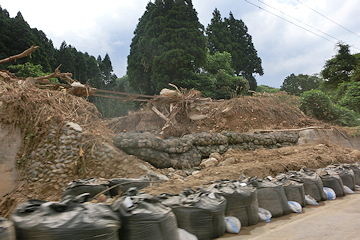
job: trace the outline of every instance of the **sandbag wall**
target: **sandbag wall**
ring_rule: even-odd
[[[297,132],[282,132],[260,133],[244,133],[232,132],[212,133],[197,133],[185,135],[180,138],[175,138],[163,139],[151,133],[143,133],[132,132],[128,133],[121,133],[115,136],[114,141],[114,145],[129,154],[134,155],[150,163],[154,166],[158,168],[176,167],[177,168],[191,168],[200,164],[202,158],[207,158],[212,153],[218,153],[223,154],[230,148],[241,148],[245,150],[254,150],[261,146],[267,148],[277,148],[296,144],[298,140],[299,136]]]
[[[178,228],[182,228],[200,239],[210,239],[222,236],[225,232],[225,216],[236,216],[240,221],[242,226],[254,225],[259,221],[258,208],[263,208],[270,211],[273,217],[278,217],[290,213],[290,201],[294,201],[305,207],[304,196],[308,194],[320,201],[326,200],[323,187],[328,183],[328,176],[335,176],[336,187],[343,188],[340,174],[345,178],[355,179],[353,170],[349,171],[352,167],[360,173],[360,163],[347,165],[331,165],[322,169],[302,169],[296,172],[292,171],[277,175],[275,178],[268,177],[260,180],[255,177],[239,180],[223,180],[212,182],[210,186],[196,190],[186,189],[180,194],[175,195],[167,194],[161,194],[156,197],[149,194],[140,193],[132,186],[141,188],[147,185],[149,181],[144,177],[133,179],[118,179],[106,180],[90,179],[73,181],[64,192],[64,199],[60,202],[48,202],[37,200],[30,200],[19,206],[11,216],[11,220],[15,227],[17,239],[68,239],[76,237],[90,239],[152,239],[156,240],[179,239]],[[129,190],[109,205],[102,203],[83,203],[90,200],[89,195],[94,196],[104,189],[111,191],[109,187],[118,185],[129,185],[122,190]],[[11,231],[11,225],[3,225],[7,231]],[[110,198],[116,195],[111,193],[106,197]]]

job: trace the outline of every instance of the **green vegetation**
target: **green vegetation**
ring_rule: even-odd
[[[227,52],[231,54],[232,58],[231,66],[234,70],[234,72],[237,76],[241,76],[248,80],[250,85],[250,89],[254,91],[256,90],[257,84],[256,80],[253,75],[256,74],[263,75],[263,69],[261,65],[261,60],[258,56],[254,46],[252,42],[252,38],[244,22],[241,20],[236,20],[230,11],[229,18],[222,19],[219,9],[215,9],[213,13],[213,17],[210,24],[206,27],[206,32],[208,40],[208,46],[211,55],[217,52]]]
[[[280,91],[280,90],[281,89],[272,87],[265,85],[259,85],[258,87],[257,85],[256,92],[262,93],[266,92],[267,93],[276,93]]]
[[[301,74],[297,75],[291,74],[290,76],[286,77],[280,89],[281,91],[285,91],[293,95],[300,96],[301,93],[312,90],[313,89],[317,89],[319,86],[320,82],[320,78],[315,75],[310,76],[305,74]]]

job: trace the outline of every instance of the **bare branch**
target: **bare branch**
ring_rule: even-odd
[[[21,53],[4,59],[0,60],[0,64],[1,64],[12,61],[16,61],[17,59],[25,57],[30,54],[38,48],[40,47],[38,46],[31,46],[30,48],[26,50]]]

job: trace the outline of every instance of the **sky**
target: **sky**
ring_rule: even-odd
[[[219,10],[223,18],[229,16],[230,10],[236,19],[240,19],[244,21],[252,38],[256,50],[261,59],[264,72],[263,76],[256,75],[258,85],[266,85],[279,88],[286,77],[293,73],[311,75],[320,73],[326,61],[336,54],[336,43],[340,41],[350,45],[352,54],[360,52],[360,0],[260,0],[192,0],[194,7],[197,11],[200,23],[206,27],[210,22],[215,7]],[[126,75],[127,60],[134,31],[139,20],[145,11],[148,0],[64,0],[60,1],[38,0],[2,0],[0,6],[8,11],[11,17],[15,17],[19,10],[30,26],[43,31],[53,42],[55,48],[59,49],[63,41],[82,52],[87,52],[91,55],[104,57],[107,52],[112,62],[114,73],[119,77]]]

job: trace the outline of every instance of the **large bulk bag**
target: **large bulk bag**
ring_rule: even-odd
[[[18,240],[36,240],[49,239],[53,240],[76,239],[103,240],[118,240],[118,230],[121,225],[119,219],[109,206],[102,204],[83,204],[68,200],[61,202],[48,202],[37,200],[29,200],[18,207],[11,216],[11,219],[14,223],[16,234]]]
[[[145,188],[150,185],[150,178],[146,176],[142,176],[138,178],[117,178],[109,180],[109,185],[108,185],[110,189],[109,192],[112,198],[113,197],[119,195],[119,191],[124,192],[125,192],[130,188],[136,187],[139,190]]]
[[[123,224],[122,228],[119,231],[119,239],[124,240],[138,240],[142,239],[151,240],[178,240],[178,229],[175,216],[170,207],[167,207],[160,203],[159,199],[149,194],[141,194],[133,196],[127,196],[125,195],[111,204],[111,208],[118,214]]]
[[[109,191],[105,191],[108,187],[109,182],[106,180],[91,178],[87,179],[83,179],[85,180],[79,179],[80,180],[70,182],[63,192],[62,196],[63,200],[66,196],[78,196],[85,193],[89,193],[89,198],[91,198],[101,192],[104,192],[104,195],[109,195]]]
[[[355,189],[355,176],[353,170],[350,168],[348,168],[341,164],[333,164],[335,165],[330,165],[325,168],[333,173],[338,174],[342,181],[344,185],[348,187],[352,190],[354,191]]]
[[[276,182],[271,182],[266,179],[262,180],[257,179],[249,180],[249,184],[257,188],[257,195],[260,209],[261,207],[271,212],[273,217],[279,217],[283,215],[289,214],[291,212],[286,195],[285,194],[284,188],[280,183]]]
[[[257,224],[259,221],[258,210],[259,206],[257,196],[257,192],[256,188],[249,186],[241,186],[239,182],[223,181],[225,182],[216,183],[205,189],[203,191],[213,192],[224,197],[227,201],[225,213],[226,216],[233,216],[239,219],[241,223],[241,226],[248,226]]]
[[[342,180],[339,175],[330,172],[323,168],[324,169],[318,169],[317,172],[319,175],[323,183],[323,186],[326,187],[330,188],[335,192],[336,196],[337,197],[341,197],[345,195],[346,195],[343,184]]]
[[[276,179],[283,185],[286,197],[287,197],[288,201],[293,201],[298,203],[303,207],[307,206],[306,205],[304,184],[300,181],[298,181],[290,180],[288,175],[284,174],[277,174]]]
[[[355,163],[357,164],[344,164],[344,166],[351,168],[353,170],[355,179],[355,185],[360,185],[360,163]]]
[[[158,196],[161,200],[163,204],[172,208],[172,210],[176,216],[178,227],[183,229],[196,236],[200,240],[207,240],[219,237],[225,234],[226,229],[225,218],[226,199],[223,197],[210,192],[210,194],[197,192],[186,196],[182,194],[176,195],[162,194]]]
[[[327,198],[323,190],[323,185],[322,181],[320,177],[315,171],[308,169],[301,169],[301,170],[297,172],[293,171],[294,172],[290,172],[286,173],[289,174],[291,180],[300,181],[304,184],[305,195],[309,195],[314,198],[317,202],[321,201],[325,201]]]
[[[14,240],[16,239],[15,234],[15,230],[12,222],[7,220],[7,219],[0,217],[0,239],[3,240]]]

